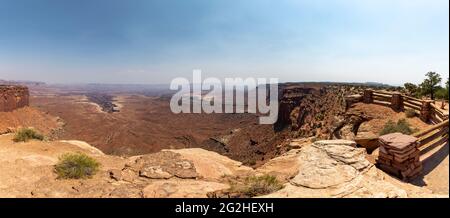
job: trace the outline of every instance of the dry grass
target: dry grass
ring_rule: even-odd
[[[16,133],[13,139],[14,142],[26,142],[33,139],[40,140],[40,141],[44,140],[44,136],[35,130],[31,128],[20,128]]]
[[[243,181],[234,183],[231,184],[230,192],[238,194],[245,197],[252,197],[264,195],[272,193],[281,189],[284,187],[277,179],[275,176],[267,175],[261,176],[253,176],[245,178]]]
[[[416,114],[415,110],[411,109],[407,109],[405,112],[406,117],[408,118],[412,118],[416,116]]]

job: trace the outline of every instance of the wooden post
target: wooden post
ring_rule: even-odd
[[[373,103],[373,91],[371,90],[366,89],[365,91],[364,89],[364,103],[369,104]]]
[[[396,110],[394,111],[399,111],[403,110],[403,101],[402,97],[400,93],[393,93],[391,101],[391,105],[392,109]]]
[[[420,114],[420,119],[424,122],[428,122],[430,120],[431,116],[431,105],[432,101],[428,100],[423,100],[422,103]]]

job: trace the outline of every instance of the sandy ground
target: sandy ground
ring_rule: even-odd
[[[107,178],[107,169],[121,169],[126,160],[120,157],[108,156],[103,155],[94,148],[85,145],[81,142],[41,141],[32,140],[28,142],[15,143],[12,141],[13,135],[11,134],[0,135],[0,197],[33,197],[33,191],[41,185],[41,190],[47,190],[57,197],[59,192],[63,186],[69,187],[74,187],[84,182],[98,182],[103,178]],[[71,180],[57,181],[53,166],[57,163],[60,156],[67,153],[81,152],[85,153],[101,162],[100,172],[92,179],[84,181]]]
[[[370,127],[370,131],[377,134],[381,132],[387,122],[390,121],[396,122],[401,119],[406,119],[412,128],[419,130],[425,129],[431,125],[426,123],[425,123],[417,117],[407,118],[404,112],[397,112],[392,109],[391,108],[379,105],[371,104],[357,103],[349,110],[356,112],[362,112],[372,118],[370,121],[364,123],[363,125]]]
[[[433,191],[437,193],[444,194],[449,194],[449,145],[447,142],[445,145],[437,147],[423,155],[421,158],[423,164],[424,170],[423,169],[424,177],[420,178],[412,183],[420,186],[424,186]]]
[[[59,119],[59,118],[43,112],[35,108],[30,107],[26,107],[10,112],[0,112],[0,133],[7,133],[9,129],[16,129],[22,127],[32,127],[36,129],[45,135],[49,135],[53,130],[61,126],[62,124]]]

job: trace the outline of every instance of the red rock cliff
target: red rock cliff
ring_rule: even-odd
[[[29,92],[28,88],[23,86],[7,85],[0,85],[0,112],[7,112],[12,111],[16,109],[24,107],[29,105]]]

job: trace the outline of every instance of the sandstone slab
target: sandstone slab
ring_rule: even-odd
[[[157,181],[149,185],[143,189],[143,196],[146,198],[206,198],[208,193],[230,188],[225,184],[215,182],[211,182],[194,180],[172,180],[170,181]]]
[[[355,148],[353,142],[331,141],[321,141],[301,149],[296,156],[299,169],[297,175],[286,183],[284,188],[274,193],[261,197],[269,197],[316,198],[332,197],[337,198],[352,197],[373,197],[377,198],[394,197],[407,197],[406,191],[384,180],[384,178],[378,174],[379,170],[375,168],[372,164],[365,159],[366,153],[364,148]]]

